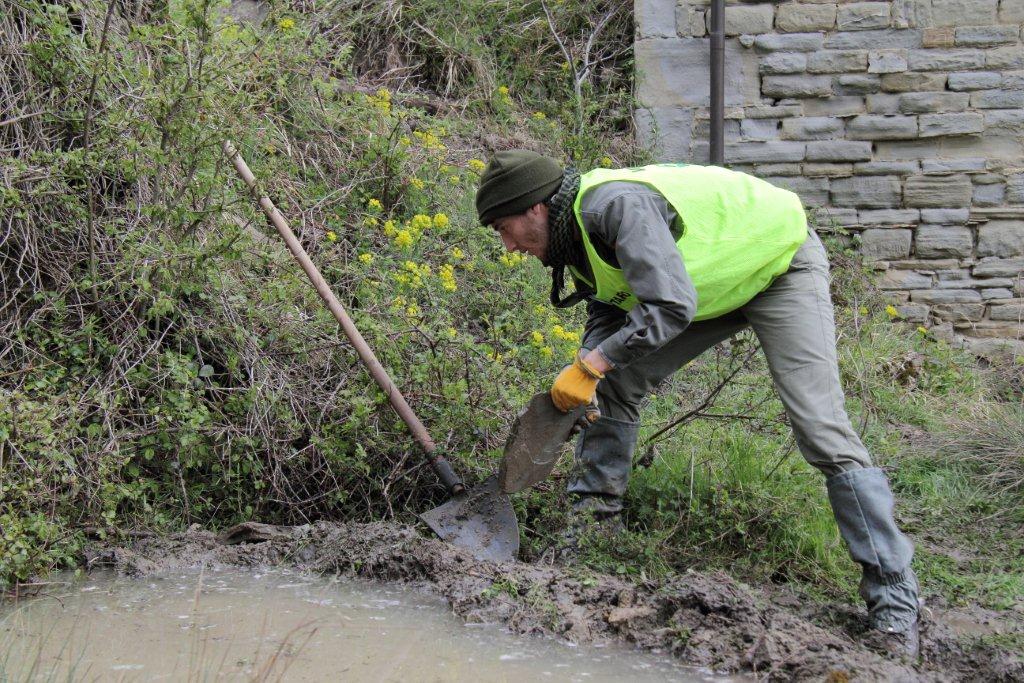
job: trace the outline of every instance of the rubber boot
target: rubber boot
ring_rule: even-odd
[[[567,490],[574,497],[573,512],[584,513],[597,518],[607,518],[621,513],[623,496],[626,490],[631,469],[632,457],[638,436],[639,424],[602,416],[579,435],[575,452],[575,465],[569,479]]]
[[[861,565],[863,572],[859,591],[867,606],[871,626],[890,637],[883,638],[882,648],[891,653],[916,657],[918,648],[918,622],[919,608],[917,579],[910,566],[913,553],[912,543],[897,527],[893,516],[894,500],[885,475],[880,468],[862,468],[843,472],[826,480],[828,494],[839,529],[853,560]]]

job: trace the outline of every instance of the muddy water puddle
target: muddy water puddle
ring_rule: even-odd
[[[168,681],[191,680],[376,681],[720,681],[727,680],[675,664],[665,656],[635,652],[622,647],[574,647],[546,638],[516,636],[493,625],[466,625],[456,618],[442,599],[402,586],[331,580],[282,570],[263,572],[230,569],[170,573],[133,579],[102,571],[77,579],[67,576],[46,595],[13,604],[0,602],[0,680],[73,680]]]

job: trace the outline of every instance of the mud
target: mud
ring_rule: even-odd
[[[1019,655],[965,638],[945,621],[939,609],[922,632],[922,662],[914,665],[873,653],[858,641],[867,629],[862,614],[847,606],[813,604],[794,595],[763,592],[742,585],[723,573],[690,572],[664,581],[635,583],[580,568],[480,561],[458,548],[420,535],[414,528],[382,524],[319,524],[280,529],[267,541],[225,545],[214,534],[196,528],[178,536],[141,538],[130,547],[95,549],[89,563],[113,566],[129,574],[145,574],[186,567],[291,565],[306,571],[354,575],[379,580],[416,583],[448,599],[454,612],[469,622],[499,622],[517,634],[545,634],[576,642],[618,642],[674,657],[684,663],[727,673],[751,672],[767,680],[827,680],[942,681],[953,680],[1024,681],[1024,662]],[[1012,621],[1011,628],[1021,628],[1020,621]]]

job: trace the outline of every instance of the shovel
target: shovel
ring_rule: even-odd
[[[535,395],[517,417],[510,431],[498,473],[498,482],[501,490],[508,495],[541,482],[551,473],[561,454],[565,443],[583,419],[592,424],[600,415],[596,402],[564,413],[555,407],[547,391]]]
[[[518,523],[508,496],[499,490],[496,475],[469,491],[437,448],[430,436],[374,354],[272,201],[258,189],[255,177],[232,143],[226,140],[223,144],[223,150],[312,283],[315,289],[339,323],[373,378],[388,397],[392,406],[410,430],[422,449],[424,457],[448,491],[451,500],[419,517],[442,539],[469,550],[480,560],[511,561],[517,556],[519,545]]]

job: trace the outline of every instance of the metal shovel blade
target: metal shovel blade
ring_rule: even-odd
[[[585,408],[580,408],[564,413],[558,410],[553,404],[549,393],[545,391],[535,395],[513,423],[505,448],[498,476],[502,492],[514,493],[540,482],[551,473],[561,454],[565,443],[571,435],[574,425],[584,412]]]
[[[441,539],[468,550],[478,559],[496,561],[512,561],[517,557],[519,546],[519,532],[517,520],[509,497],[500,490],[497,475],[493,475],[481,484],[452,498],[445,503],[419,516]]]

